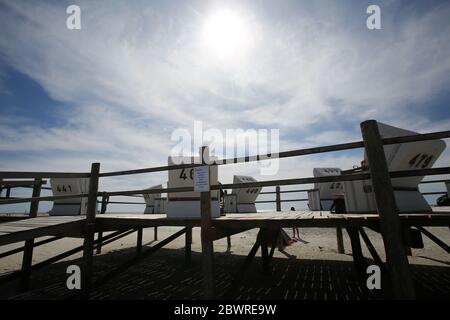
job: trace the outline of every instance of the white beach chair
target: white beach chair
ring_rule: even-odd
[[[89,190],[89,178],[51,178],[50,182],[52,189],[53,195],[57,196],[81,194],[88,194]],[[85,197],[81,198],[64,199],[54,200],[52,209],[49,211],[49,215],[53,216],[76,215],[85,215],[87,210],[87,206],[88,198]]]
[[[420,169],[431,168],[447,146],[443,140],[427,140],[408,143],[403,143],[384,146],[385,155],[389,171],[396,171]],[[397,205],[400,212],[418,212],[431,211],[431,208],[417,187],[424,176],[419,176],[415,177],[397,178],[391,180]],[[347,212],[376,212],[376,205],[375,198],[370,180],[362,180],[358,181],[348,181],[344,182],[345,199],[346,208]],[[387,125],[382,123],[378,123],[380,134],[382,138],[413,135],[418,133]],[[367,157],[365,154],[364,161],[367,166],[369,165]]]
[[[146,203],[146,207],[144,213],[145,214],[160,214],[165,213],[165,199],[162,199],[161,194],[162,193],[156,193],[154,194],[144,194],[144,199]],[[148,189],[162,189],[162,185],[160,184],[161,185],[157,185],[150,188]]]
[[[191,191],[193,192],[188,192],[168,193],[167,204],[167,218],[200,218],[200,193]],[[194,168],[189,168],[187,169],[169,170],[168,188],[194,187]],[[219,203],[218,190],[211,190],[211,217],[215,218],[220,216],[220,208]],[[198,158],[190,157],[168,157],[168,165],[183,164],[189,164],[194,162],[195,159],[198,163]],[[218,166],[210,166],[210,185],[218,185]],[[210,157],[211,161],[217,160],[217,157]]]
[[[225,204],[226,212],[251,213],[257,213],[255,202],[262,188],[260,187],[253,187],[251,188],[239,188],[233,189],[231,194],[226,196]],[[248,176],[234,175],[233,179],[233,183],[239,183],[258,182],[254,177]]]
[[[308,205],[310,210],[314,211],[318,211],[322,210],[329,211],[333,203],[333,199],[339,194],[343,193],[343,182],[327,182],[325,183],[314,183],[314,189],[308,191]],[[320,177],[337,176],[341,174],[341,168],[313,168],[313,177]]]

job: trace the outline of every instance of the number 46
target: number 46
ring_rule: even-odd
[[[188,179],[187,178],[187,175],[185,169],[182,169],[182,170],[179,177],[180,178],[184,180]],[[189,176],[190,179],[193,180],[193,173],[194,169],[190,169]]]

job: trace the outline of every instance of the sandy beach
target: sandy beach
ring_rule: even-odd
[[[230,293],[231,283],[256,239],[257,229],[250,230],[231,237],[232,247],[228,252],[226,239],[217,240],[214,244],[218,297],[236,299],[373,299],[381,298],[379,292],[366,290],[357,279],[354,271],[349,238],[344,230],[345,255],[337,253],[335,229],[304,228],[300,230],[300,240],[289,246],[282,252],[275,250],[270,275],[263,274],[259,252],[236,289]],[[201,255],[200,230],[196,227],[193,231],[192,262],[190,266],[184,266],[184,235],[178,238],[154,254],[128,269],[107,283],[95,289],[91,297],[95,299],[202,299]],[[432,298],[445,299],[450,298],[450,256],[442,249],[424,236],[424,249],[412,249],[412,254],[409,258],[419,298],[426,299]],[[17,281],[0,284],[0,299],[64,299],[73,297],[74,293],[65,287],[67,265],[81,264],[81,252],[52,265],[43,268],[33,273],[30,292],[17,293]],[[94,256],[94,267],[95,277],[99,277],[135,256],[136,232],[103,247],[102,253]],[[34,264],[82,244],[82,239],[66,238],[35,248],[33,259]],[[0,260],[0,272],[2,276],[19,269],[21,265],[22,254],[17,254]],[[366,231],[380,255],[385,260],[382,240],[380,235],[370,230]],[[154,239],[153,228],[144,229],[143,250],[157,243]],[[446,243],[450,243],[450,233],[448,228],[427,228]],[[158,241],[162,240],[180,229],[175,227],[159,227],[158,232]],[[22,245],[21,243],[1,247],[1,253]],[[363,243],[364,256],[370,259],[370,254]],[[292,229],[285,229],[288,234],[292,236]]]

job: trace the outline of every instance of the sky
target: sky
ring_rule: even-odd
[[[225,134],[225,129],[279,129],[279,151],[361,140],[359,125],[363,120],[372,119],[422,133],[450,129],[450,2],[432,1],[116,1],[24,1],[0,0],[0,170],[57,171],[89,171],[91,162],[101,162],[101,171],[123,170],[164,165],[176,143],[172,135],[178,128],[193,132],[194,121],[202,121],[204,129],[214,129]],[[312,176],[313,167],[330,167],[350,168],[362,161],[362,150],[349,151],[281,160],[278,174],[269,177],[261,175],[258,164],[242,164],[219,167],[219,180],[224,183],[232,182],[233,174],[251,175],[260,180]],[[101,179],[100,190],[141,189],[167,181],[167,173]],[[68,30],[66,8],[73,3],[81,7],[81,30]],[[366,8],[373,3],[381,8],[381,30],[368,30]],[[435,166],[448,166],[450,153],[446,150]],[[112,210],[143,210],[143,206],[117,206]],[[24,206],[2,206],[1,210],[28,210]],[[443,190],[443,186],[427,185],[424,191]],[[15,190],[15,195],[28,195],[29,190]],[[305,194],[290,194],[285,197],[304,198]],[[302,203],[286,203],[299,207]],[[44,210],[51,204],[42,204]]]

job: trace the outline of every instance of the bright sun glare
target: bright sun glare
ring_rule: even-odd
[[[237,13],[227,9],[223,9],[218,11],[206,19],[203,31],[203,40],[208,49],[212,51],[218,58],[231,58],[243,54],[247,48],[249,40],[248,27],[243,18]]]

